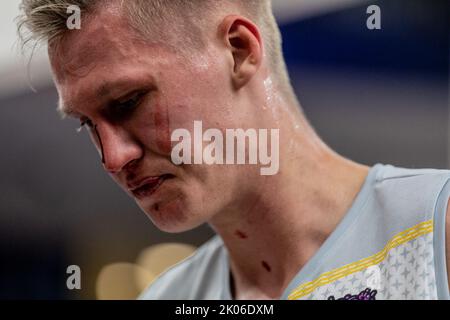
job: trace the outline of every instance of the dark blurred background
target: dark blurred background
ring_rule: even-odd
[[[134,298],[163,267],[186,255],[213,235],[207,226],[179,235],[170,235],[158,231],[137,207],[103,171],[97,154],[84,133],[76,134],[77,122],[61,121],[55,110],[57,100],[43,49],[30,65],[31,82],[37,92],[30,90],[27,81],[27,69],[11,44],[15,41],[13,18],[17,14],[18,0],[7,0],[0,4],[2,45],[0,59],[0,299],[61,299]],[[449,0],[387,0],[383,1],[275,0],[275,11],[283,32],[285,54],[294,86],[307,115],[318,132],[331,147],[349,158],[370,165],[380,162],[415,168],[426,167],[449,168]],[[81,290],[68,290],[66,286],[66,267],[73,264],[80,266],[82,273]],[[366,8],[374,3],[381,8],[381,30],[368,30]],[[165,243],[189,244],[193,247],[176,245],[156,246]]]

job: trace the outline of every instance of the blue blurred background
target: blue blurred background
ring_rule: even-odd
[[[59,299],[134,298],[157,273],[207,240],[214,233],[206,226],[180,235],[169,235],[158,231],[138,208],[112,181],[103,171],[96,152],[84,134],[75,135],[76,122],[61,121],[55,111],[57,98],[43,50],[31,64],[32,83],[38,92],[31,92],[26,79],[27,70],[12,45],[15,36],[13,20],[19,1],[9,0],[0,3],[2,47],[0,53],[0,171],[0,299]],[[344,0],[275,0],[274,7],[283,33],[285,54],[293,84],[309,119],[326,142],[340,153],[357,161],[370,165],[380,162],[409,167],[449,168],[449,15],[449,0],[392,0],[378,1]],[[68,290],[66,286],[66,267],[73,264],[79,265],[82,271],[81,290]],[[366,8],[374,3],[381,8],[381,30],[368,30]],[[158,246],[154,245],[174,242],[187,245]]]

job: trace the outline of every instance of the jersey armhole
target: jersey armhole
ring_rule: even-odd
[[[434,232],[433,236],[434,250],[435,275],[436,279],[437,296],[439,300],[450,300],[447,269],[446,262],[446,236],[450,236],[450,235],[446,235],[446,215],[450,193],[450,178],[449,178],[438,196],[434,214]]]

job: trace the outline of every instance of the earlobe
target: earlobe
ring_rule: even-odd
[[[250,21],[240,16],[227,16],[222,23],[221,28],[222,37],[230,51],[233,58],[232,80],[236,89],[239,89],[247,84],[260,68],[262,62],[263,52],[263,47],[260,34],[257,26]]]

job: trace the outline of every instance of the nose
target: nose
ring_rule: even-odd
[[[97,149],[101,152],[103,167],[104,165],[105,170],[112,174],[120,172],[129,164],[142,157],[143,151],[139,144],[130,137],[132,136],[123,129],[111,126],[107,124],[103,124],[94,126],[94,132],[95,136],[94,138]]]

